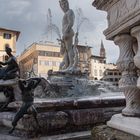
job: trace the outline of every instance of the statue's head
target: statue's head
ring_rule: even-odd
[[[67,12],[69,9],[69,4],[68,0],[59,0],[60,6],[64,12]]]
[[[6,45],[5,50],[8,55],[11,54],[12,50],[8,45],[7,47]]]

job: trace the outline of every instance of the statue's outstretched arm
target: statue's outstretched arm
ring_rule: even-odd
[[[29,83],[29,87],[30,85],[32,89],[35,89],[40,82],[41,82],[41,78],[33,78],[29,79],[32,81]]]

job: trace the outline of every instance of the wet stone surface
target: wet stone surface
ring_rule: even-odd
[[[59,111],[66,110],[70,110],[87,109],[99,108],[103,108],[112,107],[110,108],[116,107],[120,107],[125,106],[125,101],[124,96],[119,96],[106,98],[104,97],[96,96],[98,97],[89,97],[73,98],[55,99],[49,99],[51,100],[43,99],[35,99],[35,103],[34,104],[37,109],[38,112],[43,112],[51,110]],[[21,106],[22,102],[18,101],[16,102],[14,102],[9,105],[9,108],[13,109],[17,109]]]
[[[125,105],[125,101],[123,97],[113,98],[115,97],[105,98],[101,98],[97,97],[99,98],[84,98],[70,99],[48,100],[36,100],[35,103],[38,113],[37,117],[39,121],[39,123],[41,127],[39,129],[32,115],[24,115],[24,116],[19,122],[16,131],[14,132],[15,136],[21,136],[23,135],[29,137],[35,136],[37,134],[41,134],[42,136],[49,135],[54,135],[67,133],[90,130],[94,126],[98,124],[105,123],[110,119],[112,115],[116,114],[121,112],[121,111]],[[11,123],[15,115],[16,111],[12,112],[1,112],[0,115],[0,125],[2,125],[10,128],[11,127]],[[21,106],[21,102],[14,102],[9,105],[10,109],[16,110]]]

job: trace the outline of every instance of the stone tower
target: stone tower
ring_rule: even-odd
[[[102,57],[106,58],[106,53],[103,42],[101,39],[101,44],[100,53],[100,57]]]

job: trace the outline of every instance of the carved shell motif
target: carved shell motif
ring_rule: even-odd
[[[110,15],[110,22],[109,22],[111,25],[115,23],[118,18],[118,8],[119,7],[116,6],[112,7],[112,10],[111,8],[109,13]]]
[[[129,11],[134,9],[137,5],[138,0],[126,0],[126,6],[128,10]]]

